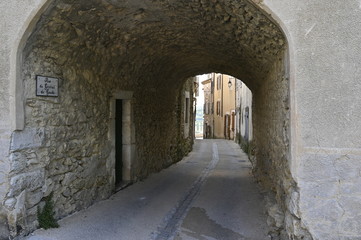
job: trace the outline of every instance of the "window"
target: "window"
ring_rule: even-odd
[[[204,103],[204,114],[206,115],[210,114],[210,103]]]
[[[217,90],[220,90],[222,88],[221,83],[221,75],[218,75],[217,78]]]
[[[231,123],[231,130],[234,131],[235,129],[235,112],[232,112]]]
[[[221,113],[220,108],[220,101],[217,101],[216,112],[219,117]]]

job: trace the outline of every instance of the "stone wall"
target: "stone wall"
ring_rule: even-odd
[[[104,1],[80,1],[56,0],[50,2],[26,40],[19,68],[21,72],[19,85],[23,86],[23,99],[25,106],[25,129],[13,133],[10,159],[11,163],[10,182],[11,187],[5,202],[12,236],[26,229],[33,229],[36,209],[44,197],[53,191],[57,218],[88,206],[98,200],[109,196],[113,188],[114,172],[112,168],[111,143],[108,137],[109,128],[110,102],[115,92],[122,90],[133,92],[135,139],[137,148],[136,177],[142,178],[181,159],[191,148],[191,138],[184,138],[183,111],[185,91],[192,92],[189,85],[186,89],[181,89],[185,79],[198,73],[215,71],[227,73],[245,81],[251,87],[258,88],[263,82],[279,52],[285,48],[285,39],[279,28],[261,11],[248,1],[155,1],[149,2],[140,0],[128,2]],[[58,98],[35,97],[35,75],[52,76],[60,79],[60,92]]]
[[[58,74],[51,70],[54,67],[50,64],[48,70],[39,70],[33,69],[40,56],[26,58],[24,76],[26,107],[26,122],[24,131],[14,132],[11,149],[11,168],[10,179],[11,189],[5,202],[5,206],[9,212],[8,219],[12,236],[36,228],[36,212],[43,198],[54,192],[55,217],[60,218],[78,210],[83,209],[95,202],[108,197],[114,189],[114,167],[111,163],[110,150],[110,140],[108,136],[110,95],[113,88],[104,84],[100,86],[96,83],[100,80],[89,71],[84,74],[84,69],[73,69],[72,73]],[[141,91],[135,92],[134,101],[134,117],[136,133],[137,159],[137,164],[133,170],[136,178],[144,178],[153,172],[158,171],[179,160],[190,151],[192,144],[192,136],[185,140],[182,134],[183,128],[182,123],[184,90],[175,90],[171,96],[160,90],[153,92]],[[35,97],[35,73],[44,74],[49,74],[60,78],[60,96],[56,98]],[[192,81],[188,81],[185,89],[192,91]]]
[[[25,130],[15,132],[12,139],[11,154],[10,191],[7,195],[6,207],[10,213],[8,219],[11,232],[14,236],[22,230],[34,229],[36,225],[36,211],[43,198],[54,192],[54,197],[56,217],[62,217],[77,210],[82,209],[99,200],[108,197],[113,189],[111,178],[114,173],[109,163],[110,146],[108,137],[109,105],[109,90],[104,86],[97,84],[98,77],[88,70],[57,64],[47,57],[48,50],[39,40],[35,46],[31,46],[25,59],[23,69],[25,109]],[[60,78],[59,90],[59,98],[35,97],[35,78],[36,74]]]
[[[144,178],[152,172],[156,172],[180,160],[192,149],[194,135],[190,133],[188,137],[184,137],[184,113],[185,91],[192,92],[193,86],[193,78],[190,78],[181,88],[175,91],[170,91],[166,89],[154,89],[151,93],[143,90],[135,94],[136,101],[135,110],[136,128],[137,141],[139,162],[140,166],[136,175],[140,178]],[[188,132],[192,133],[194,124],[192,120]],[[193,105],[191,103],[190,113],[192,117]],[[189,102],[193,102],[192,94]]]
[[[109,128],[110,102],[117,91],[133,91],[133,101],[136,153],[135,177],[142,178],[181,159],[191,149],[192,137],[184,138],[183,111],[185,92],[192,92],[189,86],[182,90],[184,80],[199,73],[215,71],[227,73],[241,79],[253,88],[258,88],[263,82],[279,52],[284,50],[286,41],[280,29],[261,11],[248,1],[150,1],[83,1],[55,0],[49,2],[33,28],[24,37],[25,47],[19,48],[21,59],[17,62],[20,73],[17,84],[23,88],[23,95],[18,100],[25,105],[25,129],[13,133],[10,154],[11,169],[9,177],[10,188],[5,203],[12,236],[35,227],[35,213],[43,198],[53,191],[57,218],[88,206],[94,202],[109,196],[113,188],[114,172],[112,168],[111,143],[108,136]],[[36,74],[60,78],[60,92],[57,98],[35,97],[35,80]]]
[[[290,133],[290,110],[289,87],[289,76],[287,72],[287,58],[280,55],[280,60],[275,62],[272,69],[261,87],[254,92],[254,102],[253,106],[254,120],[254,143],[255,148],[253,154],[252,159],[254,166],[254,171],[262,186],[270,191],[266,199],[269,217],[268,222],[272,229],[272,235],[281,239],[312,239],[306,228],[301,224],[298,206],[299,198],[298,186],[290,171],[289,159],[290,157],[289,141]],[[281,54],[287,54],[286,52]]]
[[[38,207],[43,205],[43,198],[54,192],[55,217],[60,218],[78,210],[86,208],[95,202],[108,197],[114,191],[114,168],[111,153],[111,139],[109,139],[110,103],[113,94],[121,90],[129,90],[134,92],[133,103],[137,162],[133,170],[135,174],[133,181],[141,179],[178,161],[189,152],[192,146],[193,136],[183,139],[183,113],[184,91],[193,92],[192,78],[183,86],[185,79],[181,79],[175,84],[171,84],[166,88],[158,87],[152,82],[136,86],[130,79],[139,77],[129,70],[122,80],[118,76],[124,72],[114,70],[114,65],[102,62],[111,60],[112,56],[108,54],[106,46],[98,46],[95,53],[90,46],[81,45],[82,39],[77,38],[77,34],[81,34],[73,29],[71,25],[58,17],[55,13],[50,11],[48,19],[39,21],[36,29],[29,39],[24,51],[22,70],[25,110],[25,128],[20,131],[15,131],[12,136],[12,144],[10,148],[10,189],[4,202],[11,236],[27,233],[37,227],[36,215]],[[59,97],[40,97],[35,95],[35,83],[36,75],[49,76],[59,78]],[[62,11],[64,6],[58,6]]]

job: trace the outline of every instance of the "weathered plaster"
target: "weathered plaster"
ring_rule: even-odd
[[[6,212],[3,206],[5,196],[8,191],[9,185],[9,177],[10,165],[9,152],[11,140],[12,130],[21,129],[23,125],[23,117],[24,117],[22,101],[22,87],[19,83],[19,76],[21,65],[19,59],[21,59],[21,47],[24,34],[30,23],[40,8],[44,5],[45,1],[32,1],[32,5],[19,1],[2,1],[0,4],[0,9],[4,10],[0,15],[0,33],[0,54],[1,58],[0,65],[0,141],[0,216],[0,238],[7,237],[7,226],[2,224],[6,223],[5,217]],[[17,118],[15,113],[20,113]]]
[[[359,225],[360,208],[348,200],[360,201],[357,189],[360,179],[358,172],[360,168],[361,150],[360,133],[359,123],[361,119],[360,110],[360,73],[358,65],[361,51],[358,43],[360,38],[357,34],[361,29],[360,17],[361,11],[359,1],[351,0],[330,3],[319,1],[296,1],[288,2],[287,7],[281,0],[271,1],[264,1],[282,20],[288,31],[291,54],[291,70],[294,69],[294,81],[291,80],[291,94],[294,94],[295,108],[294,124],[296,132],[296,138],[291,141],[295,147],[293,165],[297,165],[294,172],[300,191],[300,211],[303,222],[309,229],[315,239],[360,239]],[[346,185],[348,192],[342,191]]]

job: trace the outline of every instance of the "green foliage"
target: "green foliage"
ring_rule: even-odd
[[[247,154],[250,159],[251,157],[251,156],[255,154],[255,147],[253,141],[249,141],[245,140],[241,135],[240,137],[240,143],[239,143],[242,150]]]
[[[37,215],[40,229],[41,228],[47,229],[52,228],[56,228],[60,226],[58,224],[54,217],[54,208],[52,199],[53,195],[53,193],[52,192],[49,196],[44,198],[45,202],[45,204],[42,210],[38,207]]]
[[[249,142],[247,141],[242,141],[240,145],[242,150],[248,155],[249,155]]]
[[[236,136],[236,141],[239,145],[241,142],[242,138],[241,133],[240,135],[237,131]]]

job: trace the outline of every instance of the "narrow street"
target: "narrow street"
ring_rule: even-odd
[[[48,230],[38,230],[26,238],[30,240],[66,240],[73,239],[136,240],[150,239],[159,240],[172,239],[176,240],[197,239],[264,240],[269,239],[262,197],[256,184],[250,173],[250,164],[245,154],[241,152],[238,145],[231,141],[221,140],[196,140],[193,152],[180,162],[146,179],[118,192],[109,199],[98,203],[87,209],[59,221],[60,228]]]

